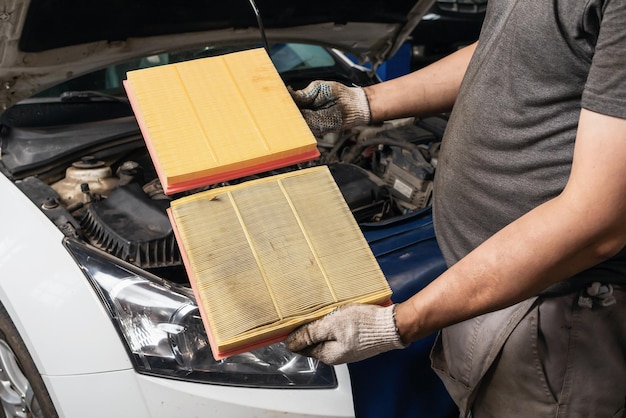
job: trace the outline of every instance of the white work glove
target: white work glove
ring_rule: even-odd
[[[290,92],[311,130],[316,137],[321,137],[328,132],[337,132],[358,126],[370,124],[371,114],[368,99],[363,89],[359,87],[348,87],[340,83],[331,81],[313,81],[305,89],[295,91],[290,89]]]
[[[390,350],[404,348],[408,346],[402,343],[395,324],[394,312],[395,306],[382,307],[377,305],[359,304],[350,304],[339,308],[318,320],[302,326],[293,331],[288,337],[286,342],[287,346],[291,351],[307,356],[314,357],[327,364],[336,364],[356,362]]]

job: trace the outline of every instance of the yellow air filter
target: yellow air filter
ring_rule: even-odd
[[[173,201],[169,213],[215,357],[219,359],[282,340],[297,326],[321,317],[341,305],[351,302],[385,304],[390,301],[391,291],[383,274],[327,167],[322,166],[261,179],[199,193]]]
[[[165,192],[169,194],[269,170],[316,158],[319,154],[315,140],[269,57],[264,49],[254,49],[224,55],[132,71],[128,72],[124,85]]]

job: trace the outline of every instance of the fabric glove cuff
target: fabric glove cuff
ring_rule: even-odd
[[[347,95],[347,103],[342,103],[346,112],[342,126],[343,129],[346,129],[369,124],[371,120],[371,113],[368,98],[363,88],[359,87],[349,88],[350,94]],[[346,100],[346,98],[341,97],[339,101]]]
[[[404,344],[401,340],[396,326],[395,317],[395,309],[396,305],[392,305],[381,309],[377,309],[375,314],[370,323],[363,326],[360,330],[359,338],[361,347],[364,351],[384,352],[389,350],[406,348],[409,344]]]

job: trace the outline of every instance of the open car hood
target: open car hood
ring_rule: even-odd
[[[176,1],[152,0],[0,0],[0,111],[35,93],[60,82],[99,68],[136,57],[196,45],[234,45],[240,43],[261,42],[261,35],[253,7],[249,0],[214,1],[186,0]],[[256,0],[268,42],[307,42],[335,47],[356,57],[363,63],[370,62],[375,67],[393,54],[406,39],[434,0],[317,0],[313,2],[298,2],[291,0]]]

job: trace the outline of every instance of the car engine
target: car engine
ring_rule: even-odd
[[[423,119],[406,119],[388,122],[382,125],[362,127],[337,135],[328,135],[317,140],[321,156],[317,160],[232,181],[213,185],[172,196],[165,195],[153,167],[148,153],[143,145],[121,153],[97,153],[82,156],[73,161],[67,161],[64,171],[57,167],[57,175],[28,175],[15,182],[67,236],[79,238],[119,258],[167,279],[182,283],[188,282],[182,261],[166,211],[170,201],[183,195],[287,171],[323,164],[328,166],[356,220],[360,223],[380,222],[398,217],[430,206],[439,145],[446,121],[444,115]]]

